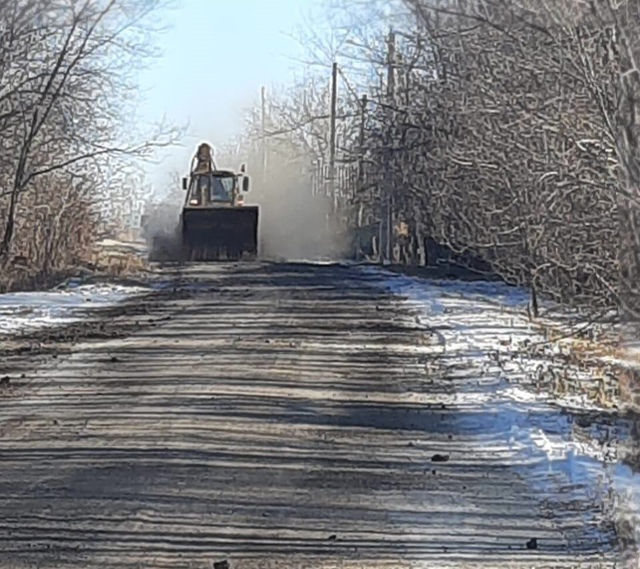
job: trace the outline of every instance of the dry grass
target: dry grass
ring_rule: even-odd
[[[72,182],[61,176],[52,176],[45,180],[40,180],[39,188],[46,187],[47,191],[42,192],[35,188],[25,191],[20,197],[13,240],[9,254],[0,260],[0,292],[45,288],[54,284],[67,277],[79,274],[104,274],[112,276],[121,276],[144,271],[146,264],[141,254],[134,249],[115,245],[104,246],[97,242],[99,220],[94,211],[89,189],[82,192],[72,186]],[[8,203],[0,198],[0,232],[4,233]]]
[[[614,408],[626,411],[640,412],[640,363],[636,354],[631,354],[625,349],[620,331],[613,326],[607,334],[597,339],[572,336],[566,325],[565,326],[546,321],[540,325],[550,345],[560,346],[565,364],[576,366],[589,373],[593,380],[585,395],[602,407],[610,409]],[[567,382],[560,382],[552,389],[556,395],[563,395],[569,392],[574,393],[578,390]]]
[[[91,261],[97,272],[113,276],[129,276],[145,272],[150,268],[146,258],[137,251],[127,248],[125,244],[121,247],[107,246],[101,246],[98,244],[92,252]]]
[[[38,187],[26,190],[20,196],[15,219],[15,228],[9,252],[0,261],[0,292],[28,288],[39,288],[55,280],[56,275],[67,273],[70,269],[89,262],[95,234],[96,217],[93,213],[91,201],[73,188],[72,181],[60,176],[52,176],[40,181]],[[0,232],[4,233],[6,225],[8,202],[0,199]]]

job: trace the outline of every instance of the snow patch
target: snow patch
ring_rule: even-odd
[[[593,387],[594,379],[588,371],[569,365],[565,358],[568,347],[548,341],[525,314],[529,293],[519,288],[496,282],[435,281],[400,275],[381,269],[367,268],[363,271],[371,278],[371,282],[395,295],[403,304],[411,307],[417,325],[438,335],[438,342],[433,347],[433,360],[427,373],[455,383],[450,398],[456,411],[458,429],[471,428],[484,437],[490,437],[497,448],[504,443],[517,455],[514,464],[537,465],[526,476],[542,498],[567,501],[581,500],[586,488],[598,503],[606,503],[606,494],[613,486],[611,469],[620,459],[620,442],[629,436],[620,422],[613,419],[611,428],[606,426],[605,413],[588,393],[587,386]],[[630,507],[635,514],[640,494],[639,489]],[[572,389],[552,389],[563,382],[571,382]],[[596,518],[585,515],[584,524],[598,524]],[[599,416],[576,423],[576,417]],[[425,354],[422,346],[417,355]]]
[[[81,279],[71,279],[59,287],[47,291],[0,294],[0,336],[21,332],[26,332],[80,320],[85,316],[87,311],[94,308],[111,306],[133,296],[145,293],[146,289],[142,287],[117,285],[108,283],[96,284],[82,284]]]
[[[482,377],[492,376],[501,381],[496,388],[505,399],[522,402],[526,400],[554,403],[568,409],[579,410],[596,410],[598,406],[586,393],[594,380],[587,371],[566,366],[562,360],[553,363],[553,358],[566,354],[569,348],[558,343],[549,343],[537,325],[528,320],[525,311],[529,296],[525,290],[504,283],[488,281],[424,280],[366,266],[363,271],[372,277],[378,276],[378,284],[402,300],[416,315],[416,324],[438,335],[438,349],[448,356],[449,365],[463,366]],[[581,388],[566,394],[551,396],[545,386],[553,386],[567,381]],[[534,390],[537,385],[543,389]]]

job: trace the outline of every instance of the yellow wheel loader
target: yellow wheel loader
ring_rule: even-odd
[[[213,159],[213,153],[210,145],[203,143],[199,147],[192,163],[190,176],[183,178],[182,185],[186,195],[180,219],[183,260],[199,261],[236,260],[246,256],[253,257],[258,255],[258,233],[259,207],[244,205],[244,193],[249,192],[249,179],[246,174],[244,164],[239,173],[229,170],[217,169]]]

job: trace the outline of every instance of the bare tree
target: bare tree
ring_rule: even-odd
[[[426,240],[444,246],[461,261],[472,261],[532,290],[532,314],[537,312],[537,293],[602,316],[612,310],[636,315],[640,298],[636,285],[640,268],[638,142],[638,7],[632,2],[559,0],[552,3],[541,0],[405,0],[390,13],[373,0],[360,2],[361,14],[350,4],[332,13],[333,34],[307,33],[309,77],[270,103],[267,133],[262,132],[258,113],[252,116],[246,136],[255,149],[268,135],[270,153],[291,155],[292,148],[307,165],[328,156],[327,88],[331,61],[338,59],[341,85],[337,146],[343,165],[358,164],[357,180],[347,174],[338,180],[338,193],[345,198],[351,225],[386,224],[395,232],[396,262],[424,262]],[[393,22],[393,45],[387,31],[372,14]],[[402,255],[397,245],[400,236],[409,247]]]
[[[391,159],[375,161],[381,170],[392,170],[395,217],[403,217],[455,251],[480,257],[513,282],[527,284],[565,302],[598,305],[601,310],[616,305],[618,224],[613,215],[621,192],[616,175],[617,165],[615,122],[618,68],[610,56],[610,30],[602,27],[585,11],[575,10],[569,0],[551,12],[545,3],[496,0],[489,2],[407,0],[415,15],[414,25],[398,34],[407,39],[396,47],[394,112],[378,112],[375,129],[368,132],[368,146]]]
[[[69,204],[76,198],[87,203],[95,202],[108,188],[108,175],[121,169],[128,157],[145,155],[155,146],[169,143],[172,133],[162,126],[157,133],[134,133],[131,101],[135,83],[134,71],[153,54],[149,40],[150,17],[160,5],[159,0],[136,2],[129,0],[64,0],[54,4],[38,0],[5,1],[4,9],[0,10],[0,134],[3,148],[0,164],[0,202],[1,222],[0,259],[9,262],[18,227],[28,222],[31,207],[37,202]],[[68,180],[66,189],[60,189],[68,197],[61,203],[51,192],[60,186],[61,180]],[[63,214],[58,211],[48,216],[53,230]],[[33,199],[29,197],[29,192],[38,196]]]

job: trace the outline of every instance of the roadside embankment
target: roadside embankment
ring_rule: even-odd
[[[526,289],[507,284],[499,276],[483,274],[461,267],[445,264],[431,267],[388,266],[383,269],[399,287],[408,290],[427,290],[422,285],[428,283],[461,295],[461,301],[475,306],[471,312],[476,312],[483,306],[493,305],[502,317],[508,318],[510,324],[506,335],[494,338],[494,359],[499,363],[526,356],[532,362],[527,372],[528,378],[540,393],[559,399],[572,398],[603,409],[640,413],[640,359],[637,351],[625,340],[629,335],[621,325],[592,318],[550,302],[540,301],[540,317],[532,317],[529,310],[529,294]],[[526,335],[516,333],[518,329],[526,330]],[[487,315],[480,315],[481,320],[486,321]]]
[[[87,254],[71,263],[44,269],[31,263],[25,258],[21,256],[13,256],[0,261],[0,293],[48,290],[66,280],[91,277],[134,277],[146,274],[149,270],[146,248],[145,244],[138,241],[124,241],[112,239],[105,239],[95,243]]]

